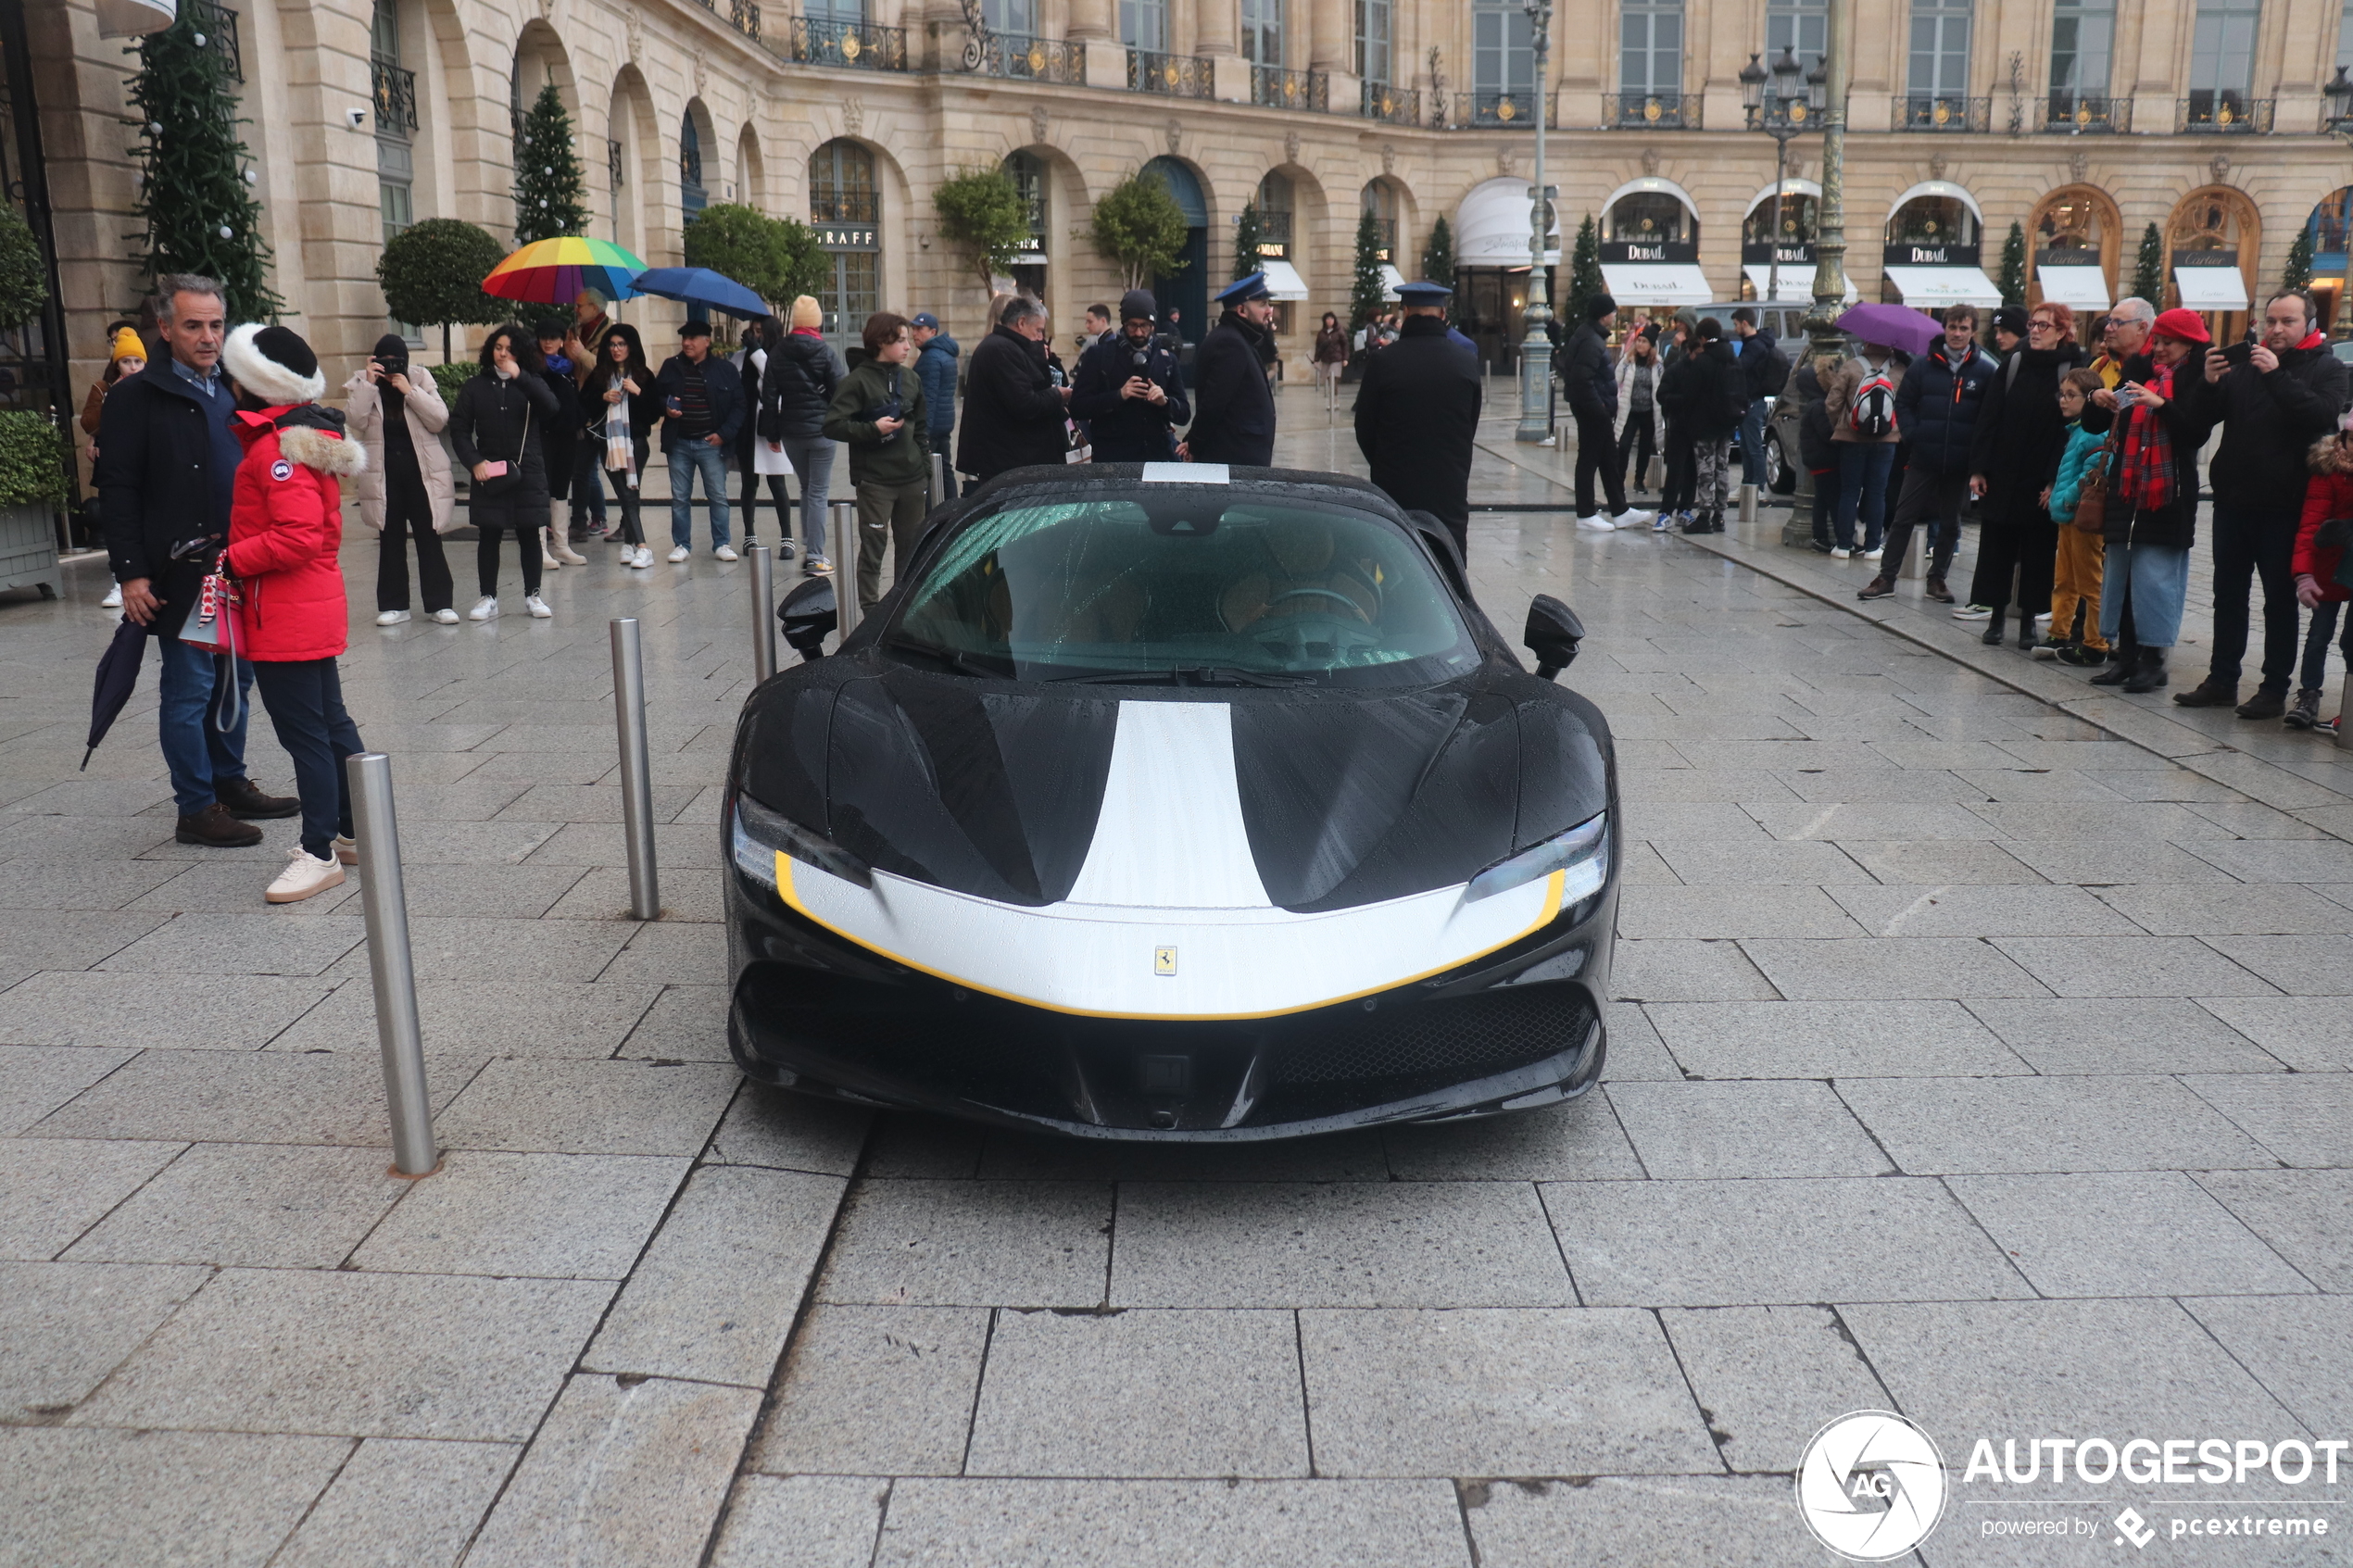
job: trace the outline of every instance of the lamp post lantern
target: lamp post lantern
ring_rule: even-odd
[[[1767,303],[1778,302],[1778,277],[1784,188],[1787,181],[1787,145],[1793,137],[1819,128],[1828,72],[1818,65],[1815,73],[1806,74],[1791,47],[1785,46],[1782,56],[1767,70],[1754,53],[1739,75],[1748,127],[1770,134],[1776,142],[1776,171],[1770,224]]]
[[[1554,194],[1545,180],[1546,94],[1552,0],[1527,0],[1525,10],[1530,21],[1534,65],[1535,107],[1534,182],[1529,189],[1531,207],[1531,266],[1520,366],[1521,413],[1515,438],[1524,443],[1550,443],[1552,342],[1546,330],[1553,320],[1545,257],[1554,212]]]

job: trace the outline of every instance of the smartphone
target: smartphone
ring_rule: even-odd
[[[509,463],[505,460],[486,460],[484,464],[484,479],[505,477],[509,470]]]
[[[2241,341],[2226,345],[2222,351],[2226,361],[2233,367],[2244,365],[2249,362],[2254,344],[2249,341]]]

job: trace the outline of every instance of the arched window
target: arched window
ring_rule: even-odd
[[[1261,236],[1260,255],[1275,258],[1290,258],[1293,233],[1293,187],[1290,179],[1277,171],[1270,171],[1263,178],[1256,194]]]
[[[1697,223],[1680,199],[1669,192],[1635,192],[1621,197],[1611,206],[1605,217],[1602,238],[1606,241],[1646,243],[1663,242],[1697,244]]]
[[[811,157],[809,176],[811,220],[832,263],[832,274],[819,299],[825,311],[824,332],[838,339],[854,335],[879,307],[879,217],[873,155],[855,142],[837,140],[822,144]]]
[[[1002,168],[1023,198],[1030,235],[1022,253],[1015,257],[1011,273],[1017,291],[1044,301],[1047,297],[1050,224],[1048,168],[1043,159],[1029,152],[1018,151],[1007,156]]]
[[[1361,194],[1362,209],[1373,217],[1378,235],[1378,260],[1403,268],[1399,259],[1401,238],[1398,198],[1394,188],[1382,179],[1376,179],[1364,185]]]
[[[690,108],[683,117],[680,139],[679,171],[681,183],[683,218],[689,222],[708,204],[708,194],[704,184],[700,140],[694,115]]]
[[[1974,245],[1977,240],[1977,218],[1965,201],[1951,195],[1923,195],[1906,202],[1888,220],[1885,243],[1889,245]]]

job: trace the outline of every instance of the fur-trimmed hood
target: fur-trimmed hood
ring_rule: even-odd
[[[2353,452],[2339,441],[2337,433],[2333,433],[2313,443],[2308,450],[2307,462],[2312,473],[2353,475]]]
[[[249,450],[259,439],[275,433],[280,453],[289,460],[325,474],[344,479],[362,472],[367,465],[365,447],[346,435],[344,413],[312,403],[290,408],[242,412],[234,417],[234,428]]]
[[[244,323],[230,331],[223,344],[220,360],[237,384],[271,406],[310,403],[324,395],[328,383],[322,370],[305,375],[266,355],[256,341],[267,328],[265,323]]]

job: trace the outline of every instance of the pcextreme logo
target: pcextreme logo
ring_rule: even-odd
[[[1853,1562],[1887,1562],[1906,1554],[1931,1534],[1944,1512],[1948,1491],[1944,1464],[1933,1441],[1916,1423],[1890,1411],[1864,1411],[1839,1417],[1818,1431],[1806,1448],[1795,1482],[1798,1509],[1812,1533],[1830,1550]]]

